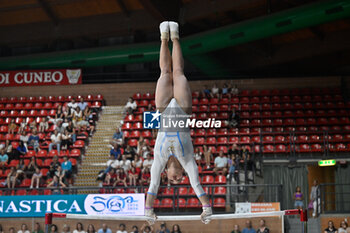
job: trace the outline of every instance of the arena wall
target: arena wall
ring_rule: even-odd
[[[103,95],[108,105],[124,105],[128,97],[137,92],[144,93],[149,92],[153,93],[155,90],[156,82],[139,82],[135,83],[122,83],[100,84],[88,84],[65,86],[41,86],[19,87],[0,87],[0,97],[25,96],[50,96],[48,95],[57,96],[62,95],[66,96],[71,95],[86,95],[90,94],[94,95],[101,94]],[[190,81],[191,91],[202,90],[205,84],[210,87],[215,83],[220,87],[225,83],[231,83],[241,89],[270,89],[279,88],[277,89],[290,88],[329,87],[341,87],[341,77],[336,76],[334,77],[316,77],[294,78],[279,78],[249,79],[217,80],[195,81]]]

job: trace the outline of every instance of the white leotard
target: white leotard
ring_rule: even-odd
[[[206,194],[203,189],[200,183],[198,172],[198,168],[194,158],[193,144],[191,138],[189,129],[174,129],[166,131],[161,128],[158,133],[154,149],[154,161],[151,168],[151,181],[148,193],[152,195],[157,195],[158,190],[160,183],[161,174],[165,167],[170,156],[175,156],[178,160],[188,175],[191,185],[195,192],[198,197],[202,196]],[[183,110],[177,103],[174,97],[170,102],[165,110],[163,111],[162,115],[171,113],[175,116],[172,120],[177,120],[176,114],[181,115],[187,115]],[[178,118],[184,119],[180,117]]]

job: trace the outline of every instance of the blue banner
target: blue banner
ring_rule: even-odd
[[[117,215],[144,215],[144,194],[91,194],[87,195],[49,195],[27,196],[0,196],[0,217],[44,217],[46,213],[51,213],[84,214],[94,215],[98,214]]]

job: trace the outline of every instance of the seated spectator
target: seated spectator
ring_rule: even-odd
[[[36,188],[39,188],[41,177],[42,179],[42,174],[39,168],[40,167],[36,167],[35,169],[35,173],[33,175],[31,179],[31,183],[30,187],[31,189],[35,186],[33,185],[36,184]]]
[[[53,188],[52,194],[58,194],[62,193],[60,191],[60,187],[66,187],[66,186],[60,179],[56,174],[53,178],[53,180],[46,186],[50,188],[51,187],[55,188],[54,190]]]
[[[58,233],[58,229],[57,225],[53,224],[50,226],[49,233]]]
[[[129,233],[125,230],[126,228],[126,227],[124,223],[121,223],[119,226],[119,228],[116,233]]]
[[[135,156],[135,157],[133,161],[132,162],[132,166],[135,167],[135,168],[138,174],[139,173],[140,173],[142,169],[143,162],[140,158],[140,156],[136,155]]]
[[[98,232],[96,233],[112,233],[111,228],[110,230],[106,224],[102,224],[102,228],[98,230]]]
[[[229,90],[227,83],[223,83],[225,84],[223,85],[221,94],[223,95],[227,95]]]
[[[174,224],[172,229],[171,233],[182,233],[179,225],[178,224]]]
[[[8,126],[8,134],[14,134],[17,128],[17,124],[15,123],[15,119],[11,119],[11,120]]]
[[[140,229],[142,233],[153,233],[153,227],[152,226],[148,226],[146,223],[142,225]]]
[[[197,164],[198,165],[200,165],[202,160],[203,154],[200,150],[199,147],[196,147],[194,153],[194,157]]]
[[[150,169],[152,165],[154,160],[152,158],[150,154],[148,154],[147,157],[143,162],[143,168],[148,168]]]
[[[75,111],[78,106],[78,102],[77,104],[74,98],[73,99],[72,97],[71,102],[68,103],[67,106],[69,109]]]
[[[72,117],[73,124],[75,127],[80,125],[78,123],[83,120],[83,113],[79,107],[77,107],[73,113],[73,119]]]
[[[205,161],[206,167],[204,168],[209,169],[211,168],[210,163],[211,165],[211,160],[213,156],[212,155],[212,149],[207,147],[206,145],[203,145],[203,153]]]
[[[125,154],[127,159],[132,161],[132,159],[133,161],[136,155],[136,151],[135,148],[134,148],[129,145],[128,144],[124,151],[124,156]]]
[[[226,176],[227,170],[228,160],[226,156],[224,156],[224,151],[222,150],[219,152],[219,156],[216,157],[214,161],[214,171],[216,175],[219,175],[221,173]]]
[[[243,229],[242,233],[256,233],[255,229],[252,228],[252,224],[250,220],[247,220],[246,223],[246,228]]]
[[[350,229],[348,226],[348,223],[347,222],[343,220],[342,222],[341,220],[340,226],[338,230],[338,233],[348,233]]]
[[[129,97],[128,101],[124,107],[124,113],[127,114],[132,114],[137,108],[137,104],[135,100],[134,101],[132,97]]]
[[[110,151],[110,155],[113,155],[115,159],[118,159],[116,160],[120,159],[121,155],[121,150],[119,145],[116,145],[118,146],[112,148]]]
[[[338,233],[337,229],[334,227],[334,224],[332,220],[329,220],[328,225],[328,226],[324,231],[324,233]]]
[[[15,228],[11,227],[10,229],[9,227],[9,233],[15,233]]]
[[[215,82],[211,90],[211,97],[213,98],[214,97],[218,98],[219,96],[219,89],[216,84]]]
[[[135,224],[132,228],[132,232],[129,233],[139,233],[138,228]]]
[[[36,159],[33,155],[33,157],[31,157],[30,162],[27,167],[25,173],[25,174],[27,178],[31,178],[34,173],[35,173],[36,167],[38,167],[37,162],[36,164]]]
[[[149,167],[145,167],[143,170],[141,177],[141,184],[144,185],[149,185],[150,183],[150,169]]]
[[[71,135],[72,143],[75,143],[77,136],[74,126],[72,122],[73,121],[69,121],[68,126],[65,128],[69,133]]]
[[[20,183],[21,182],[17,179],[18,175],[17,177],[17,172],[15,168],[16,167],[12,167],[11,166],[10,171],[7,176],[7,186],[10,190],[10,188],[16,188],[14,187]]]
[[[130,182],[130,186],[135,186],[137,185],[138,177],[139,179],[139,174],[136,170],[136,168],[132,166],[130,170],[128,172],[128,177]]]
[[[229,114],[228,124],[230,128],[236,128],[238,126],[239,122],[239,116],[234,107],[233,107],[230,116]]]
[[[26,224],[22,224],[21,226],[21,230],[20,230],[16,233],[30,233],[30,230],[29,232],[28,228]]]
[[[56,168],[51,164],[50,164],[47,174],[46,173],[47,178],[53,178],[56,172]]]
[[[160,230],[155,231],[158,233],[170,233],[170,230],[166,228],[166,224],[163,222],[160,226]]]
[[[117,176],[115,181],[113,185],[113,187],[114,187],[121,183],[124,184],[125,187],[127,187],[127,177],[125,172],[123,168],[119,168],[117,171]]]
[[[58,156],[56,156],[58,155],[54,156],[50,165],[53,165],[55,169],[56,171],[57,169],[57,168],[61,166],[61,165],[58,159]]]
[[[235,96],[239,94],[239,90],[236,84],[235,86],[234,84],[233,88],[232,86],[230,91],[233,96]]]
[[[79,222],[76,224],[76,229],[72,232],[75,233],[86,233],[83,229],[83,224]]]
[[[117,179],[117,177],[116,170],[114,168],[110,169],[110,171],[106,174],[105,178],[104,182],[105,180],[105,184],[109,186],[109,185],[114,184],[114,183]]]
[[[34,231],[33,229],[32,233],[44,233],[44,231],[42,230],[39,222],[36,222],[34,226]]]
[[[5,150],[5,148],[2,148],[0,151],[0,169],[5,169],[8,163],[9,159],[9,158]]]
[[[122,155],[122,159],[119,163],[120,168],[124,168],[123,169],[126,173],[130,170],[131,166],[131,161],[126,159],[126,155]]]
[[[70,227],[66,224],[64,224],[62,229],[63,229],[61,233],[72,233],[70,231]]]
[[[208,87],[207,85],[204,85],[203,93],[202,94],[203,96],[209,98],[207,97],[211,97],[211,91]]]
[[[296,191],[293,196],[294,202],[294,207],[298,209],[302,209],[303,207],[303,194],[302,194],[300,186],[297,186],[296,189]]]
[[[23,144],[26,148],[28,151],[28,143],[29,137],[24,130],[20,135],[20,141],[24,143]]]
[[[22,141],[20,141],[18,147],[13,151],[14,157],[14,159],[18,159],[23,156],[25,156],[27,152],[27,148],[25,146]]]
[[[150,103],[151,104],[148,104],[146,111],[155,111],[155,107]]]
[[[18,163],[16,167],[17,173],[17,179],[21,180],[25,178],[26,178],[26,176],[27,166],[25,164],[23,159],[20,159],[19,161],[19,165]]]
[[[28,145],[33,147],[33,148],[37,153],[39,150],[39,146],[40,146],[39,142],[40,138],[38,134],[37,135],[37,130],[35,129],[33,129],[31,134],[28,139]]]
[[[90,120],[94,119],[90,108],[88,107],[87,106],[83,112],[83,120],[78,124],[85,130],[89,131],[89,134],[91,137],[95,129],[95,123],[92,121],[90,125]]]
[[[81,110],[82,111],[84,111],[87,106],[88,108],[88,103],[83,101],[85,100],[82,98],[80,98],[80,102],[77,104],[78,106]]]
[[[43,117],[41,122],[39,124],[38,130],[40,133],[44,133],[49,129],[49,125],[47,117]]]
[[[150,154],[151,151],[149,145],[147,145],[147,144],[143,137],[142,136],[139,138],[137,150],[137,155],[138,153],[141,157],[146,158],[148,154]]]
[[[20,134],[24,131],[26,131],[27,127],[27,122],[23,121],[19,126],[18,130],[18,134]]]
[[[262,218],[259,222],[260,226],[257,231],[257,233],[270,233],[270,231],[266,226],[265,220],[263,219]]]
[[[239,229],[239,225],[235,224],[234,227],[233,231],[230,232],[232,233],[241,233],[241,231]]]
[[[69,161],[67,156],[64,156],[63,158],[63,162],[61,163],[62,171],[63,169],[65,179],[68,181],[71,179],[72,173],[72,164],[70,160]]]
[[[56,125],[59,123],[61,123],[63,120],[64,115],[63,112],[62,105],[58,105],[56,110],[54,118],[51,118],[50,121],[51,122]]]
[[[28,124],[29,126],[29,128],[30,130],[37,129],[37,125],[36,121],[33,121]]]
[[[61,134],[57,131],[59,130],[55,129],[54,134],[51,135],[51,143],[49,145],[49,153],[53,148],[53,146],[56,146],[58,153],[59,154],[60,154],[61,138]]]
[[[59,180],[63,182],[64,184],[65,182],[65,172],[63,171],[61,166],[58,166],[55,172],[55,176],[59,177]]]
[[[89,223],[86,233],[96,233],[96,231],[94,227],[94,225],[90,224]]]
[[[68,131],[69,130],[64,130],[64,132],[61,137],[61,148],[62,150],[66,150],[70,148],[71,145],[73,145],[72,138]]]

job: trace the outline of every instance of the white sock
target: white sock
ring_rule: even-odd
[[[161,38],[160,36],[161,40],[162,40],[166,39],[168,42],[169,38],[169,22],[167,21],[165,21],[161,23],[159,27],[160,28]]]
[[[171,40],[178,39],[179,39],[179,26],[177,22],[169,21],[170,33]]]

